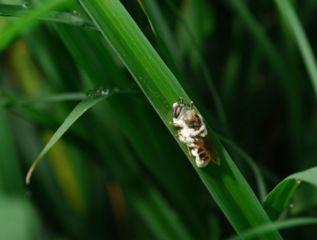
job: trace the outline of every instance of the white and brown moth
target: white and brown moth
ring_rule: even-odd
[[[215,152],[214,147],[208,137],[208,132],[206,126],[202,117],[193,107],[193,101],[189,104],[185,104],[182,97],[181,99],[173,104],[173,125],[178,129],[177,134],[180,141],[186,145],[189,151],[189,154],[195,158],[196,165],[201,168],[207,166],[210,161],[212,161],[217,164],[219,164],[219,160],[217,155]]]

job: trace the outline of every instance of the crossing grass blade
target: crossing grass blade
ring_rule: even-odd
[[[130,72],[170,132],[175,136],[176,130],[170,125],[172,111],[171,106],[175,102],[182,96],[188,103],[190,99],[175,77],[164,63],[119,1],[115,0],[98,0],[94,1],[86,0],[80,0],[81,4],[100,30],[105,38],[116,52]],[[213,137],[221,162],[221,166],[211,165],[204,169],[197,168],[183,145],[178,142],[180,146],[185,153],[208,190],[238,233],[250,228],[270,222],[268,217],[252,191],[226,151],[213,134],[211,129],[209,128],[210,133]],[[258,236],[259,239],[282,239],[277,231]]]
[[[301,218],[296,218],[284,220],[282,221],[274,222],[261,226],[258,227],[244,233],[240,236],[237,236],[229,238],[228,240],[250,239],[253,239],[259,234],[267,232],[274,231],[277,229],[285,229],[309,225],[316,225],[317,223],[317,218],[314,218],[305,217]]]
[[[40,18],[39,20],[40,20],[52,23],[61,23],[74,26],[83,27],[90,27],[91,29],[95,29],[92,27],[92,23],[83,17],[78,15],[67,12],[63,12],[53,11],[48,16],[46,15]],[[24,16],[28,14],[32,14],[33,11],[34,13],[34,8],[26,8],[21,5],[3,4],[0,3],[0,16],[2,16],[14,18],[19,18]]]
[[[2,52],[10,43],[13,40],[20,34],[24,32],[25,32],[25,30],[37,24],[39,19],[47,15],[52,11],[64,7],[68,4],[72,3],[72,0],[54,0],[46,4],[41,5],[33,10],[29,12],[22,17],[16,21],[10,24],[6,27],[0,32],[0,52]]]
[[[81,116],[89,109],[104,99],[112,95],[115,92],[111,92],[108,90],[103,90],[107,93],[97,96],[89,97],[85,100],[81,101],[65,119],[61,126],[58,128],[44,148],[40,153],[30,168],[27,174],[26,179],[26,184],[30,184],[31,177],[34,171],[37,166],[41,161],[45,155],[53,146],[63,135],[75,122]]]
[[[197,41],[195,35],[192,30],[188,25],[186,21],[182,15],[178,10],[174,2],[170,0],[165,0],[167,4],[172,11],[174,15],[178,18],[182,27],[183,27],[191,45],[191,49],[194,53],[195,57],[199,62],[200,69],[212,96],[212,101],[214,102],[217,114],[222,126],[222,130],[226,133],[227,136],[231,136],[229,123],[226,114],[223,104],[214,84],[208,65],[200,54],[199,51],[200,47],[198,46],[200,45]]]
[[[168,25],[166,21],[162,15],[161,10],[156,0],[138,0],[139,3],[145,14],[146,15],[157,40],[160,50],[167,62],[170,67],[173,67],[174,73],[178,73],[182,68],[182,64],[180,56],[180,52],[174,39],[171,30]]]
[[[17,155],[12,133],[10,128],[11,128],[6,110],[0,106],[0,130],[1,134],[0,141],[0,165],[1,163],[0,171],[0,187],[3,193],[11,195],[23,195],[23,179],[21,170],[19,166],[19,160]]]
[[[150,190],[149,191],[144,198],[139,197],[135,198],[132,204],[134,205],[136,209],[158,238],[163,240],[166,239],[181,239],[188,240],[192,239],[192,238],[183,227],[182,225],[176,217],[173,212],[168,205],[156,191]]]
[[[160,125],[156,125],[157,129],[153,129],[153,117],[156,117],[154,111],[148,114],[150,107],[148,103],[140,105],[134,100],[138,100],[146,101],[145,97],[138,94],[129,99],[129,109],[126,108],[126,102],[125,98],[112,98],[106,108],[103,106],[97,117],[100,121],[101,125],[106,129],[105,136],[112,136],[108,144],[113,144],[114,138],[121,131],[134,149],[143,165],[153,176],[167,194],[170,201],[177,203],[174,206],[176,210],[189,225],[193,235],[203,238],[204,230],[202,220],[199,216],[199,211],[195,212],[191,211],[191,206],[196,204],[198,199],[193,195],[184,198],[183,193],[186,191],[195,191],[195,187],[190,187],[186,184],[188,177],[188,165],[182,165],[179,161],[172,162],[163,157],[175,154],[180,155],[181,153],[175,151],[170,143],[174,139],[166,139],[169,133],[161,131],[164,126]],[[88,76],[89,80],[95,84],[100,84],[99,81],[104,80],[103,84],[111,86],[114,84],[120,88],[127,88],[134,89],[136,86],[119,68],[109,53],[102,37],[95,32],[85,31],[75,28],[71,31],[68,27],[59,25],[55,27],[61,35],[63,40],[78,63]],[[127,169],[120,164],[120,169],[126,176]],[[105,148],[105,139],[100,150],[108,152]],[[118,144],[120,151],[127,148],[122,146],[122,144]],[[115,130],[114,125],[124,126]],[[81,41],[74,42],[73,39],[81,38]],[[120,179],[120,174],[116,172],[115,176]],[[86,48],[88,41],[90,44],[91,48]],[[177,178],[175,178],[175,171],[179,172]],[[140,173],[140,177],[145,177],[143,173]],[[98,130],[94,135],[101,134]],[[171,153],[163,152],[162,148]],[[106,114],[112,112],[111,117]],[[113,161],[109,163],[113,168]],[[132,161],[132,166],[137,163]],[[144,145],[150,146],[144,149]],[[116,159],[122,159],[119,157],[113,157]],[[110,117],[111,121],[105,120]],[[163,163],[160,159],[166,160]],[[110,168],[106,167],[106,172]],[[164,171],[164,175],[160,174]]]
[[[307,183],[317,187],[317,167],[293,174],[288,177],[278,184],[267,196],[263,203],[266,210],[270,217],[274,220],[278,218],[285,209],[289,206],[290,202],[301,182]]]
[[[263,177],[259,168],[256,164],[254,160],[242,149],[233,142],[219,135],[218,136],[224,144],[226,144],[234,150],[232,151],[234,151],[243,158],[243,159],[249,166],[251,168],[257,183],[258,192],[259,192],[260,199],[264,199],[267,193],[265,183]]]
[[[274,0],[277,6],[279,11],[285,19],[285,22],[288,23],[289,27],[295,38],[297,43],[303,59],[307,70],[311,79],[311,83],[313,87],[314,92],[317,98],[317,65],[313,50],[308,40],[304,30],[298,18],[294,9],[289,0]]]
[[[86,97],[86,93],[82,92],[77,92],[79,93],[73,92],[75,93],[65,93],[57,94],[49,96],[45,96],[32,98],[24,98],[16,96],[6,93],[2,93],[4,99],[0,102],[1,106],[8,106],[6,105],[12,106],[12,105],[16,106],[17,105],[31,105],[52,103],[69,101],[73,101],[84,100]]]
[[[244,1],[240,0],[226,0],[228,5],[239,17],[254,40],[257,46],[267,60],[275,74],[279,83],[284,96],[284,100],[287,104],[286,105],[287,111],[290,119],[289,124],[290,134],[292,141],[292,153],[296,159],[300,159],[300,148],[301,142],[300,142],[302,130],[301,120],[301,99],[298,93],[299,86],[299,82],[289,70],[287,61],[278,50],[277,46],[275,45],[267,35],[264,29],[254,17]]]
[[[299,180],[293,179],[287,179],[282,182],[271,192],[269,194],[264,201],[263,204],[264,207],[272,220],[276,220],[281,214],[289,205],[292,198],[297,189],[301,183]]]

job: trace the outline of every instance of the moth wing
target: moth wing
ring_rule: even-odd
[[[210,161],[217,165],[220,165],[220,159],[215,147],[214,143],[207,137],[205,139],[204,137],[204,142],[206,147],[209,151],[210,155]]]

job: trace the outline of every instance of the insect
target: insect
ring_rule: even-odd
[[[219,160],[218,156],[215,151],[214,146],[210,140],[206,138],[196,138],[194,144],[190,146],[188,146],[190,153],[190,155],[194,157],[196,165],[201,168],[207,166],[210,161],[211,161],[215,164],[219,165]]]
[[[178,136],[180,141],[186,144],[194,143],[195,137],[204,137],[208,134],[205,123],[204,122],[202,116],[193,109],[193,102],[192,102],[188,105],[184,104],[183,99],[184,98],[180,98],[179,102],[174,103],[173,106],[173,125],[180,130],[178,130]]]
[[[213,159],[211,152],[215,152],[214,147],[207,137],[208,133],[206,126],[202,117],[193,107],[193,101],[189,104],[185,104],[182,97],[181,99],[173,104],[173,124],[178,130],[177,135],[180,141],[184,143],[187,147],[190,155],[194,157],[197,167],[203,167],[207,166],[210,161],[218,164],[218,158],[216,155]]]

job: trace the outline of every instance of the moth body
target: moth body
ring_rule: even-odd
[[[195,160],[197,167],[203,167],[207,166],[210,161],[213,160],[210,151],[210,146],[209,142],[207,138],[208,132],[206,126],[202,117],[193,107],[193,103],[187,104],[184,103],[182,97],[181,99],[173,104],[173,125],[178,129],[177,134],[179,141],[186,144],[190,154]]]

